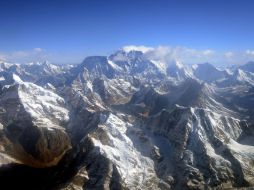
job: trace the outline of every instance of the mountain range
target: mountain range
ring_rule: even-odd
[[[219,69],[209,63],[187,65],[178,60],[166,61],[162,59],[151,60],[141,51],[122,49],[108,56],[88,56],[81,64],[57,65],[48,62],[21,64],[0,62],[0,186],[9,189],[61,189],[65,190],[100,189],[182,189],[219,189],[247,187],[254,187],[254,62],[232,68]]]

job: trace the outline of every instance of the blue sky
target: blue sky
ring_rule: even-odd
[[[106,55],[119,48],[126,45],[141,45],[153,47],[161,46],[192,49],[196,51],[202,51],[211,50],[222,54],[231,53],[238,56],[252,55],[254,48],[254,1],[250,0],[132,0],[17,0],[0,0],[0,58],[12,61],[27,61],[39,59],[48,59],[54,62],[80,62],[85,56],[92,55]],[[251,57],[246,57],[243,61],[253,58]],[[198,61],[202,62],[202,58]]]

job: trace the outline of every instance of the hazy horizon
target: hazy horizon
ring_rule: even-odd
[[[250,0],[240,2],[235,0],[231,1],[208,0],[208,1],[195,0],[189,1],[162,0],[154,1],[136,1],[132,0],[126,1],[120,0],[98,1],[78,0],[74,2],[67,0],[35,0],[37,1],[28,0],[24,1],[12,0],[0,2],[0,8],[1,14],[0,21],[1,25],[0,36],[0,60],[4,60],[12,62],[27,62],[45,60],[57,63],[80,63],[86,56],[95,55],[108,55],[122,47],[127,45],[146,46],[157,49],[161,47],[177,54],[188,54],[190,62],[210,62],[217,65],[224,64],[243,64],[246,62],[254,60],[254,45],[251,39],[254,39],[254,27],[252,23],[254,2]]]

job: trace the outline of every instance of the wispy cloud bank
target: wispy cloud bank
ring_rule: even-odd
[[[246,54],[252,56],[254,56],[254,50],[246,50]]]
[[[150,59],[156,60],[160,60],[169,62],[175,60],[179,60],[187,64],[191,64],[208,62],[217,65],[242,64],[244,64],[249,61],[254,61],[254,50],[249,49],[242,51],[218,51],[211,49],[196,49],[179,46],[174,47],[170,46],[159,46],[155,47],[139,46],[132,45],[121,48],[127,52],[132,50],[141,51]],[[42,48],[37,47],[29,50],[25,50],[10,52],[0,52],[0,60],[11,62],[22,63],[42,61],[49,60],[50,62],[61,63],[78,63],[82,61],[85,57],[85,52],[81,52],[75,53],[71,52],[67,53],[59,52],[54,52],[48,51]],[[120,60],[124,58],[119,57]]]
[[[135,50],[139,50],[141,51],[146,50],[144,53],[148,58],[156,60],[161,60],[169,62],[176,59],[181,61],[187,64],[203,63],[206,62],[212,63],[218,65],[239,64],[243,64],[249,61],[253,61],[254,59],[254,50],[236,51],[218,51],[211,49],[202,49],[204,50],[190,48],[179,46],[175,47],[167,46],[160,46],[152,48],[153,47],[138,46],[130,45],[132,46],[127,46],[127,48],[129,52],[132,47],[134,51]]]
[[[154,49],[155,48],[144,46],[140,46],[130,45],[128,46],[124,46],[122,49],[127,52],[131,51],[132,50],[136,51],[140,51],[144,53],[145,53],[149,51],[153,51]]]
[[[184,47],[175,47],[163,46],[159,46],[150,51],[146,52],[146,56],[147,56],[151,59],[158,59],[166,61],[176,60],[175,59],[188,63],[207,62],[208,61],[215,55],[215,51],[208,49],[204,50],[200,50],[192,49]]]
[[[84,53],[80,52],[76,53],[70,52],[69,53],[63,52],[49,51],[42,48],[37,47],[32,49],[26,50],[22,50],[10,52],[0,52],[0,61],[4,61],[14,63],[21,63],[38,62],[47,61],[45,60],[55,63],[64,63],[62,64],[69,63],[77,63],[81,62],[84,58],[85,57]]]
[[[47,59],[47,52],[41,48],[36,48],[29,50],[25,50],[10,52],[0,52],[0,60],[11,62],[15,62],[22,63],[36,61],[43,61]]]

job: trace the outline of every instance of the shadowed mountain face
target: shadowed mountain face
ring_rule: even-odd
[[[254,70],[254,62],[249,62],[244,65],[240,66],[240,70],[241,69],[248,72],[252,72],[253,74]]]
[[[94,56],[86,58],[81,64],[60,66],[48,63],[13,64],[5,63],[0,64],[0,188],[13,189],[63,189],[67,190],[78,189],[192,189],[233,188],[254,186],[254,71],[254,64],[250,62],[231,71],[227,70],[219,70],[209,63],[189,66],[183,64],[178,61],[168,63],[161,60],[150,60],[141,52],[120,50],[108,57],[102,56]]]
[[[213,82],[217,80],[225,78],[227,75],[228,74],[224,71],[221,71],[215,68],[212,64],[206,63],[202,64],[199,64],[194,66],[194,74],[195,76],[203,81],[208,82],[208,83]]]

